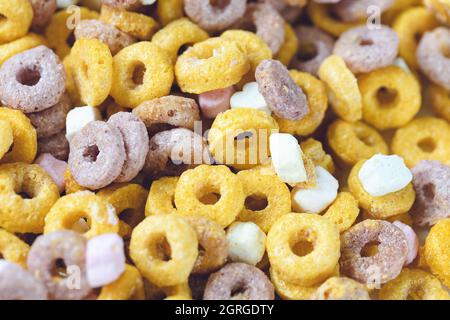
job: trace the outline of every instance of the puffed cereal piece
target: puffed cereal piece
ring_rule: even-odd
[[[97,298],[97,300],[144,300],[145,296],[144,285],[142,277],[139,272],[138,269],[131,265],[127,264],[125,267],[125,270],[121,276],[114,282],[102,287],[100,293]]]
[[[407,10],[412,7],[416,7],[422,5],[423,0],[396,0],[382,15],[382,21],[383,23],[388,25],[392,25],[395,20],[402,12]]]
[[[353,123],[338,119],[329,126],[327,132],[327,140],[330,147],[337,156],[341,160],[348,165],[353,165],[362,159],[366,159],[378,153],[387,154],[389,150],[387,145],[383,138],[375,129],[364,123],[359,121]]]
[[[396,279],[389,282],[381,288],[379,295],[379,299],[384,300],[449,300],[450,298],[448,292],[444,289],[439,280],[427,272],[417,269],[411,269],[405,268]]]
[[[0,226],[6,230],[11,232],[32,233],[41,233],[43,230],[45,217],[54,203],[58,200],[59,196],[58,188],[49,175],[39,166],[34,164],[15,163],[0,165],[0,200],[2,204],[0,211]]]
[[[344,61],[340,56],[332,55],[323,61],[318,71],[320,79],[325,82],[329,90],[330,103],[337,115],[346,121],[353,122],[360,120],[362,117],[362,100],[356,77],[352,73],[347,67]]]
[[[46,45],[46,40],[40,35],[33,33],[28,33],[28,34],[16,40],[0,45],[0,66],[6,61],[15,55],[27,50],[34,48],[41,45]]]
[[[238,83],[241,79],[250,69],[250,65],[249,60],[244,52],[239,47],[236,42],[219,37],[215,37],[195,44],[179,56],[175,65],[175,74],[177,82],[183,92],[194,93],[199,94],[204,92],[227,87]]]
[[[157,13],[159,20],[164,27],[171,22],[181,18],[184,16],[184,0],[164,0],[157,2]]]
[[[10,1],[6,0],[0,2],[0,13],[3,19],[0,30],[0,43],[6,43],[17,39],[23,36],[27,33],[32,22],[33,16],[33,9],[31,3],[27,0],[20,0]]]
[[[370,6],[376,6],[380,13],[382,13],[387,9],[391,7],[395,0],[342,0],[333,6],[333,9],[338,18],[345,22],[352,22],[364,19],[368,19],[367,18],[369,14],[368,10]]]
[[[215,119],[209,132],[208,137],[209,146],[212,156],[220,163],[228,164],[237,169],[248,169],[266,161],[269,156],[269,138],[271,133],[278,132],[278,123],[264,111],[248,108],[235,108],[219,114]],[[241,135],[251,133],[246,143],[246,139],[237,140]]]
[[[178,57],[178,53],[181,48],[186,45],[192,45],[205,40],[209,38],[209,34],[187,18],[181,18],[170,23],[153,35],[152,42],[158,46],[166,52],[174,65]]]
[[[312,160],[315,166],[321,166],[333,175],[335,171],[335,168],[333,160],[331,156],[324,151],[323,147],[321,142],[312,138],[310,138],[300,143],[301,149],[306,156]]]
[[[378,219],[383,219],[409,211],[413,204],[415,199],[415,192],[412,183],[410,183],[401,190],[381,196],[371,196],[364,188],[358,176],[359,171],[366,160],[363,159],[357,162],[353,167],[348,178],[348,184],[350,191],[358,201],[360,206],[364,209],[367,210],[371,217]]]
[[[450,122],[450,90],[446,90],[446,89],[435,84],[431,83],[427,88],[427,94],[430,100],[431,107],[436,114]]]
[[[60,132],[47,138],[42,138],[38,140],[38,153],[36,154],[48,153],[60,160],[65,161],[68,159],[69,151],[69,144],[67,140],[65,134],[64,130]]]
[[[158,180],[153,181],[150,189],[145,207],[145,215],[147,216],[151,215],[168,214],[173,214],[177,213],[177,209],[175,208],[174,199],[176,186],[178,182],[179,177],[163,177]]]
[[[106,233],[117,233],[119,230],[119,221],[114,206],[104,199],[89,191],[80,191],[62,197],[54,204],[48,213],[45,218],[45,223],[44,232],[45,234],[61,230],[71,230],[74,224],[79,220],[83,218],[87,219],[89,226],[89,230],[83,234],[88,239]]]
[[[234,88],[235,87],[231,86],[226,88],[209,91],[203,93],[198,96],[199,106],[202,114],[205,118],[210,119],[214,119],[219,113],[224,112],[230,108],[231,100],[235,92]]]
[[[405,265],[409,265],[410,264],[414,261],[417,256],[419,247],[419,242],[418,237],[414,230],[413,231],[412,227],[400,221],[396,220],[392,224],[402,230],[407,240],[408,248],[408,253],[406,258]]]
[[[448,288],[450,285],[450,248],[449,244],[450,232],[450,217],[439,221],[437,224],[432,227],[425,241],[425,249],[424,253],[427,265],[429,266],[433,274],[435,274]]]
[[[423,2],[426,7],[435,15],[436,19],[440,21],[442,23],[448,25],[446,26],[450,26],[450,1],[448,0],[424,0]]]
[[[117,54],[113,57],[113,79],[111,91],[111,95],[118,104],[130,108],[134,108],[144,101],[168,95],[170,91],[174,77],[172,64],[169,58],[165,52],[153,43],[143,41],[124,48]]]
[[[358,217],[360,211],[358,206],[358,202],[350,192],[339,192],[336,199],[333,203],[327,210],[323,216],[328,219],[335,223],[340,233],[342,233],[351,227]]]
[[[298,121],[294,121],[275,117],[281,132],[289,133],[294,135],[306,136],[313,133],[319,126],[321,124],[328,106],[327,90],[324,83],[313,76],[307,73],[294,70],[290,70],[289,74],[297,85],[301,88],[306,95],[309,108],[308,114],[302,119]]]
[[[401,68],[397,66],[392,65],[387,67],[375,70],[369,73],[363,74],[358,77],[358,83],[362,98],[363,118],[367,123],[372,125],[379,130],[383,130],[397,128],[405,125],[411,121],[418,112],[421,106],[422,101],[420,84],[414,75],[405,71]]]
[[[101,0],[101,3],[105,5],[123,10],[126,10],[133,11],[138,9],[144,4],[145,0]]]
[[[241,180],[246,198],[244,207],[237,217],[238,220],[246,222],[255,222],[264,232],[268,232],[275,221],[282,215],[290,212],[291,206],[290,192],[287,186],[277,176],[267,175],[258,170],[247,170],[238,172],[237,177]]]
[[[64,177],[65,189],[66,194],[68,194],[75,193],[75,192],[87,190],[87,188],[85,188],[78,184],[75,180],[69,168],[68,167],[64,173]]]
[[[198,255],[198,244],[197,235],[194,229],[181,217],[177,215],[153,215],[148,217],[137,226],[133,231],[130,246],[130,255],[136,266],[144,277],[152,283],[160,287],[173,286],[187,282],[189,274],[193,268]],[[167,250],[171,250],[169,254]]]
[[[10,148],[13,144],[14,139],[13,132],[11,126],[8,121],[1,119],[0,120],[0,160],[10,149]]]
[[[151,17],[146,15],[134,12],[131,12],[104,5],[101,8],[100,18],[99,19],[104,22],[112,25],[123,32],[127,33],[127,34],[140,40],[150,40],[152,36],[156,31],[158,27],[158,23]]]
[[[366,287],[360,283],[356,281],[349,278],[343,277],[331,277],[322,284],[314,293],[310,298],[310,300],[371,300],[368,292]]]
[[[445,120],[432,117],[421,117],[413,120],[405,126],[397,130],[393,138],[391,147],[392,152],[402,157],[405,161],[408,167],[412,167],[422,160],[437,160],[447,165],[450,165],[450,126]]]
[[[340,254],[339,247],[339,232],[335,225],[329,220],[318,215],[305,214],[301,213],[289,213],[280,217],[274,224],[270,230],[267,237],[266,247],[268,254],[271,267],[277,271],[284,280],[294,284],[298,284],[304,286],[311,286],[325,279],[332,274],[339,259]],[[313,246],[309,253],[295,254],[292,248],[306,243],[310,243],[306,247]]]
[[[274,58],[278,60],[287,66],[289,65],[295,56],[299,47],[299,40],[293,28],[289,23],[285,23],[285,34],[284,41]]]
[[[30,0],[33,10],[33,14],[32,27],[38,30],[46,25],[49,21],[57,8],[57,0]]]
[[[15,263],[26,269],[27,264],[27,258],[29,250],[30,249],[28,244],[24,242],[19,238],[14,235],[14,234],[0,228],[0,254],[2,258],[10,262]]]

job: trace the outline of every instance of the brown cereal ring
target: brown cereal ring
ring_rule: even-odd
[[[172,214],[177,212],[174,202],[175,189],[178,181],[178,177],[164,177],[157,180],[153,181],[151,185],[145,208],[145,215]]]
[[[195,100],[189,98],[171,95],[145,101],[133,109],[133,113],[143,121],[149,132],[150,136],[159,131],[163,125],[168,125],[167,130],[171,126],[178,127],[182,127],[193,130],[195,122],[200,120],[200,115],[199,108]]]
[[[136,42],[136,40],[131,36],[123,32],[111,25],[103,22],[99,20],[91,19],[93,20],[83,20],[78,23],[75,29],[74,33],[76,40],[81,38],[96,39],[100,40],[108,46],[110,50],[112,55],[114,55],[124,48]]]
[[[346,231],[341,237],[341,255],[340,264],[342,273],[352,278],[369,286],[382,284],[396,278],[400,273],[404,264],[408,250],[406,238],[401,230],[387,221],[379,220],[364,220]],[[373,242],[377,242],[377,254],[370,256],[365,256],[363,250],[365,246]]]
[[[222,267],[226,262],[228,255],[228,243],[225,232],[221,226],[213,221],[204,217],[196,216],[185,216],[184,218],[194,229],[196,231],[199,244],[199,251],[197,259],[192,270],[192,274],[201,274],[210,273]]]
[[[424,256],[426,262],[433,274],[437,275],[439,279],[443,282],[445,286],[450,287],[450,248],[448,244],[448,240],[450,236],[450,218],[440,220],[436,225],[434,225],[431,229],[425,241]]]
[[[309,112],[309,108],[307,99],[301,88],[297,85],[290,75],[286,67],[280,62],[276,60],[263,60],[256,69],[255,76],[258,86],[260,92],[269,107],[277,117],[288,120],[297,121],[302,120]]]
[[[11,262],[19,265],[24,268],[26,268],[26,262],[29,251],[29,245],[16,236],[12,233],[7,232],[7,231],[0,228],[0,255],[1,259],[4,259]]]
[[[426,32],[421,39],[417,48],[417,61],[421,69],[430,80],[450,91],[450,60],[449,56],[450,52],[450,28],[440,27],[428,32]]]
[[[310,300],[371,300],[369,294],[367,290],[362,284],[349,278],[343,277],[331,277],[322,284],[310,298]]]
[[[415,223],[420,226],[436,224],[439,220],[450,217],[450,167],[437,161],[422,160],[410,170],[414,175],[413,182],[416,193],[416,200],[411,212],[412,217]]]
[[[339,38],[334,45],[333,54],[343,57],[346,64],[353,73],[365,73],[392,64],[398,53],[399,39],[397,35],[391,28],[383,25],[376,29],[371,29],[366,26],[361,26],[353,28],[341,34]]]
[[[108,185],[118,178],[121,172],[126,156],[123,139],[120,130],[102,121],[92,121],[86,125],[83,129],[76,133],[69,143],[70,147],[70,152],[68,162],[69,167],[75,179],[80,185],[94,190],[99,189]]]
[[[450,122],[450,90],[446,90],[446,89],[437,85],[431,83],[427,89],[427,93],[431,103],[431,107],[436,114]]]
[[[160,132],[156,134],[150,139],[149,146],[149,151],[145,160],[144,171],[152,177],[155,177],[179,175],[184,171],[197,165],[202,163],[206,163],[210,160],[207,146],[205,140],[199,135],[190,130],[183,128],[176,128],[174,129]]]
[[[29,0],[33,8],[33,13],[32,28],[39,29],[45,26],[49,22],[57,7],[57,0]]]
[[[230,26],[243,16],[246,10],[246,0],[213,1],[207,0],[184,0],[184,9],[187,16],[201,27],[208,31],[222,31]]]
[[[25,51],[14,56],[5,62],[0,69],[0,94],[2,102],[8,106],[22,111],[26,113],[36,112],[44,110],[58,103],[63,95],[65,88],[65,74],[63,66],[53,51],[44,46],[38,46],[38,47]]]
[[[205,288],[203,299],[206,300],[274,300],[274,288],[272,284],[265,274],[262,271],[255,267],[244,263],[229,263],[217,272],[212,274],[209,278]]]
[[[142,0],[101,0],[101,3],[105,5],[117,8],[124,10],[128,10],[132,11],[142,6]]]
[[[79,300],[86,296],[91,290],[87,280],[85,263],[86,239],[82,236],[72,231],[59,231],[39,236],[31,247],[28,257],[28,269],[36,278],[43,282],[49,292],[50,297],[57,300]],[[71,279],[71,272],[76,272],[79,276],[79,287],[74,287],[74,284],[70,283]],[[54,271],[55,265],[60,258],[63,262],[67,269],[60,271],[58,270]]]
[[[8,121],[1,119],[0,120],[0,159],[9,151],[13,143],[14,139],[13,132],[11,126]]]
[[[67,94],[63,94],[61,100],[55,105],[49,108],[39,112],[27,114],[28,118],[30,119],[31,123],[36,129],[38,139],[47,138],[56,134],[64,130],[66,125],[66,118],[67,114],[71,108],[71,105],[69,97]]]
[[[0,2],[0,13],[2,17],[2,22],[0,30],[0,43],[7,43],[11,41],[15,40],[23,36],[27,33],[32,22],[33,16],[33,8],[29,0],[15,0],[13,1],[7,0]]]
[[[295,58],[292,64],[294,68],[311,74],[318,77],[318,72],[321,62],[333,53],[334,39],[326,33],[316,27],[304,26],[298,26],[295,30],[299,43],[299,49]]]
[[[120,132],[123,139],[125,150],[125,160],[120,175],[115,180],[115,182],[127,182],[133,179],[140,172],[144,165],[149,149],[149,139],[145,125],[137,116],[129,112],[119,112],[110,117],[107,123],[112,126],[116,127]]]
[[[332,7],[336,15],[344,22],[353,22],[368,18],[368,8],[375,5],[381,14],[392,6],[395,0],[341,0]]]
[[[47,138],[43,138],[38,140],[38,154],[49,153],[56,158],[63,161],[67,161],[69,154],[69,144],[67,140],[65,134],[65,130]]]

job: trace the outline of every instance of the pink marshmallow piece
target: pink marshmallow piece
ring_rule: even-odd
[[[215,118],[218,114],[227,110],[230,108],[230,99],[232,95],[236,92],[232,86],[226,88],[214,90],[202,93],[199,96],[199,105],[202,113],[205,117],[210,119]]]
[[[125,269],[125,263],[124,243],[122,238],[118,234],[112,233],[108,233],[92,238],[87,242],[86,261],[86,265],[87,279],[90,286],[94,288],[98,288],[113,282],[119,278]]]
[[[65,189],[64,176],[67,166],[67,162],[57,159],[48,153],[43,153],[35,160],[35,164],[38,164],[41,168],[47,172],[58,187],[60,193],[63,193]]]
[[[408,253],[406,258],[405,265],[407,265],[414,261],[417,255],[419,246],[419,242],[417,234],[415,232],[410,226],[399,221],[396,221],[392,223],[394,225],[400,229],[404,234],[407,240],[408,248]]]

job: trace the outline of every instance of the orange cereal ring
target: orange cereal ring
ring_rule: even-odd
[[[319,76],[321,80],[325,82],[328,87],[330,94],[330,103],[337,115],[346,121],[353,122],[360,120],[362,117],[362,105],[361,94],[359,89],[357,80],[350,70],[347,67],[343,59],[335,55],[331,55],[323,61],[319,69]]]
[[[4,155],[0,161],[0,163],[7,163],[20,162],[31,163],[33,162],[37,152],[37,134],[29,119],[19,110],[14,110],[0,106],[0,119],[6,121],[12,129],[13,138],[12,149]]]
[[[170,59],[164,51],[154,44],[149,42],[140,42],[125,48],[113,57],[113,79],[111,91],[111,95],[119,105],[130,108],[134,108],[144,101],[168,95],[170,91],[174,77],[173,72],[173,68]]]
[[[325,169],[333,175],[335,171],[335,168],[333,160],[331,156],[324,151],[323,147],[321,142],[312,138],[310,138],[300,143],[301,149],[305,156],[312,160],[315,166],[320,166]]]
[[[128,264],[125,266],[125,270],[119,278],[115,281],[109,284],[102,287],[99,295],[96,300],[145,300],[145,296],[144,285],[143,280],[137,268]]]
[[[433,274],[437,275],[440,280],[448,287],[450,287],[450,248],[449,244],[450,234],[450,218],[440,220],[436,225],[434,225],[431,229],[425,241],[424,253],[426,262]]]
[[[1,119],[0,120],[0,159],[8,152],[10,148],[13,144],[13,140],[14,138],[12,129],[8,121]]]
[[[244,194],[246,197],[245,206],[238,216],[238,220],[243,221],[250,221],[255,223],[266,233],[268,232],[275,221],[281,216],[291,211],[291,203],[290,192],[286,184],[279,180],[277,176],[266,175],[259,170],[247,170],[241,171],[236,175],[241,180],[244,190]]]
[[[410,183],[401,190],[381,196],[371,196],[364,188],[358,176],[359,171],[366,160],[361,160],[353,166],[348,178],[348,184],[350,191],[358,201],[360,206],[364,209],[367,210],[370,216],[377,219],[383,219],[409,211],[413,204],[415,199],[415,192],[412,183]]]
[[[114,207],[109,202],[89,191],[80,191],[62,197],[55,203],[45,218],[45,222],[44,233],[49,233],[62,230],[71,230],[76,223],[81,219],[86,219],[90,229],[83,234],[87,239],[106,233],[117,233],[119,229],[119,221]]]
[[[340,233],[344,232],[351,227],[358,217],[360,211],[358,206],[358,202],[350,192],[340,192],[337,197],[333,204],[329,207],[323,216],[328,219],[335,223]]]
[[[193,169],[185,171],[180,177],[175,190],[175,202],[178,213],[182,215],[197,215],[209,218],[218,223],[223,227],[230,225],[236,218],[243,208],[245,198],[242,184],[239,178],[234,174],[225,166],[219,166],[201,165]],[[216,193],[220,195],[220,199],[215,204],[206,204],[202,202],[202,198],[207,195]]]
[[[329,145],[335,154],[345,163],[349,165],[353,165],[362,159],[366,159],[378,153],[387,154],[388,152],[388,146],[381,135],[373,128],[360,121],[352,123],[341,120],[337,120],[328,127],[327,134],[327,140]]]
[[[318,215],[299,213],[289,213],[280,217],[272,226],[267,236],[266,248],[271,266],[287,282],[304,286],[311,286],[324,280],[333,273],[338,262],[340,254],[339,247],[339,233],[337,228],[330,220]]]
[[[148,217],[137,226],[133,231],[130,244],[130,255],[136,266],[144,277],[153,284],[160,287],[174,286],[179,284],[186,283],[189,275],[194,265],[198,255],[198,242],[196,232],[184,219],[177,215],[154,215]],[[167,250],[171,250],[169,254]]]
[[[396,128],[400,127],[406,124],[416,115],[420,108],[422,100],[421,93],[421,87],[415,76],[399,67],[394,65],[383,68],[377,69],[369,73],[363,74],[358,77],[358,83],[362,98],[363,117],[366,122],[381,130]]]
[[[295,32],[291,25],[289,23],[285,23],[285,34],[284,41],[275,57],[278,60],[284,64],[284,65],[288,66],[296,54],[299,47],[299,41]]]
[[[184,15],[184,0],[162,0],[157,2],[157,13],[159,20],[164,27],[171,22],[178,19],[182,18]]]
[[[415,119],[405,126],[397,130],[393,138],[391,147],[392,152],[402,157],[408,167],[412,167],[422,160],[437,160],[447,165],[450,165],[450,125],[444,120],[432,117],[423,117]]]
[[[41,36],[34,33],[30,33],[16,40],[0,45],[0,66],[6,61],[10,58],[17,54],[41,45],[46,45],[46,40]]]
[[[164,177],[157,180],[153,181],[149,192],[145,208],[145,215],[147,216],[151,215],[168,214],[173,214],[177,212],[174,202],[174,198],[176,186],[179,178],[177,177]]]
[[[29,250],[30,249],[28,244],[24,242],[19,238],[14,235],[14,234],[0,228],[0,256],[4,259],[11,262],[16,263],[26,269],[27,263],[27,258]]]
[[[0,165],[0,202],[2,205],[0,208],[0,226],[6,230],[11,232],[32,233],[41,233],[44,228],[44,219],[50,209],[59,197],[59,193],[58,188],[49,175],[38,165],[30,165],[22,163]]]
[[[349,278],[345,277],[331,277],[321,285],[314,293],[310,298],[310,300],[371,300],[368,292],[366,287],[360,283]]]
[[[6,43],[17,39],[23,36],[27,33],[32,22],[33,16],[33,9],[31,3],[27,0],[16,0],[12,1],[0,1],[0,13],[2,17],[2,23],[0,29],[0,43]]]
[[[450,123],[450,90],[446,90],[446,89],[435,84],[431,83],[427,88],[427,93],[430,100],[431,106],[434,112],[439,116],[445,119]]]
[[[250,64],[246,55],[235,42],[219,37],[215,37],[195,44],[179,56],[175,65],[175,73],[177,82],[180,88],[183,92],[194,93],[198,94],[212,90],[225,88],[233,85],[239,82],[244,75],[250,70]]]

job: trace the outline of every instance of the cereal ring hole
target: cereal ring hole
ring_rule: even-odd
[[[83,157],[84,157],[86,161],[92,162],[96,162],[97,160],[97,158],[100,152],[97,145],[92,145],[85,148],[85,150],[83,152]]]
[[[380,87],[382,88],[379,88],[376,94],[379,105],[383,108],[390,108],[396,106],[399,98],[397,90],[385,87]]]
[[[141,62],[139,61],[133,66],[132,81],[134,83],[135,87],[142,85],[144,81],[145,71],[146,73],[146,68],[144,64]]]
[[[362,46],[370,46],[374,44],[373,40],[371,39],[365,38],[361,38],[359,41],[359,45]]]
[[[245,208],[249,210],[255,211],[259,211],[264,209],[267,207],[268,203],[267,197],[264,195],[255,194],[248,196],[245,200]]]
[[[367,131],[363,129],[358,127],[354,127],[354,132],[358,139],[364,143],[366,145],[370,147],[375,145],[376,143],[372,135],[370,135]]]
[[[73,32],[71,32],[68,36],[66,40],[66,43],[70,48],[73,47],[76,41],[75,33]]]
[[[19,71],[19,72],[16,77],[17,81],[21,84],[27,86],[35,86],[40,81],[41,77],[41,70],[36,66],[29,66],[31,67],[26,67]]]
[[[230,5],[230,0],[209,0],[210,5],[214,8],[219,10],[223,10],[224,9]]]
[[[375,256],[378,252],[378,247],[380,244],[380,242],[376,241],[371,241],[367,243],[366,243],[364,247],[361,249],[360,253],[361,257],[371,257]]]
[[[63,259],[61,258],[57,258],[54,262],[51,270],[51,274],[53,278],[60,278],[64,277],[67,273],[66,274],[67,267]]]
[[[313,59],[317,56],[318,52],[318,50],[315,44],[311,42],[305,42],[307,43],[302,43],[302,44],[299,49],[297,54],[297,58],[301,61],[308,61]]]
[[[177,56],[179,56],[185,52],[192,44],[188,43],[187,44],[183,44],[182,47],[181,45],[177,52]]]
[[[151,236],[149,251],[151,256],[156,258],[162,261],[170,261],[171,259],[171,247],[167,239],[165,234],[156,234]]]
[[[303,230],[293,234],[290,239],[290,247],[293,253],[299,257],[303,257],[313,252],[314,251],[314,247],[315,239],[316,238],[315,234],[309,231],[303,231]]]
[[[431,201],[432,200],[434,199],[435,195],[435,185],[432,183],[427,183],[429,184],[425,184],[422,189],[423,191],[424,196]]]
[[[220,200],[221,196],[219,192],[209,192],[199,197],[199,201],[204,204],[209,205],[213,205],[217,203]],[[175,205],[174,206],[175,208]]]
[[[242,281],[243,282],[238,282],[232,287],[230,295],[230,299],[233,300],[246,300],[248,296],[247,291],[248,290],[245,283]]]
[[[434,139],[430,137],[428,137],[419,141],[417,145],[423,152],[428,153],[432,153],[436,148],[436,144]]]

